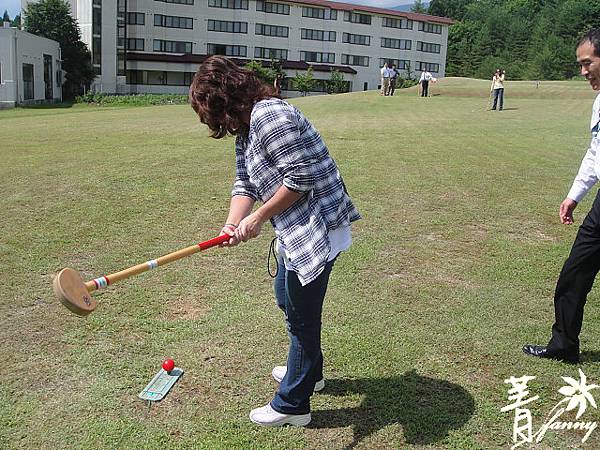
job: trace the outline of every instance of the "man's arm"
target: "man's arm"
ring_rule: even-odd
[[[595,159],[597,155],[592,143],[582,161],[578,172],[575,178],[571,188],[565,199],[561,204],[559,210],[559,216],[562,224],[573,224],[573,212],[577,205],[598,180],[594,170]]]

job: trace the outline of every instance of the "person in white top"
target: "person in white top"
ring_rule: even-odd
[[[421,76],[419,82],[421,86],[421,97],[428,97],[429,91],[428,92],[429,83],[433,78],[432,74],[429,71],[425,70],[426,71],[422,71]]]
[[[389,94],[390,82],[390,69],[389,71],[388,66],[387,61],[381,69],[381,95],[387,96]]]
[[[494,96],[493,105],[491,109],[496,110],[497,105],[499,106],[499,112],[503,110],[503,94],[504,90],[505,70],[497,69],[492,79],[491,90]]]
[[[552,327],[552,336],[547,346],[527,344],[522,348],[526,354],[542,358],[555,359],[576,364],[579,360],[579,335],[582,327],[584,306],[596,276],[600,270],[600,192],[598,192],[590,211],[580,226],[569,256],[564,264],[557,283],[554,297],[555,321]],[[578,204],[600,179],[600,93],[594,101],[590,125],[592,139],[569,192],[559,208],[560,223],[569,225],[574,223],[573,213]],[[577,60],[581,67],[581,73],[589,82],[593,90],[600,91],[600,28],[589,31],[579,42],[577,48]]]

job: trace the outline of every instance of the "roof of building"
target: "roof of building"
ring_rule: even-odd
[[[366,6],[367,5],[352,4],[334,1],[320,0],[284,0],[290,3],[311,5],[333,9],[347,11],[354,11],[401,17],[412,20],[438,23],[450,25],[455,22],[449,18],[410,12]]]
[[[160,62],[183,63],[201,63],[211,55],[187,54],[169,54],[149,53],[127,52],[127,60],[138,61],[151,61]],[[283,60],[281,63],[283,69],[298,70],[307,70],[310,66],[316,72],[331,72],[335,70],[343,73],[356,74],[356,70],[350,67],[325,64],[309,63],[302,61]],[[250,59],[238,58],[230,58],[240,65],[244,65],[250,61]],[[270,66],[270,61],[261,61],[264,66]]]
[[[56,41],[52,39],[42,36],[37,35],[20,29],[16,27],[6,27],[0,26],[0,31],[7,34],[11,34],[19,39],[23,37],[27,37],[31,39],[35,39],[39,41],[47,41],[47,44],[55,46],[60,48],[60,44]]]

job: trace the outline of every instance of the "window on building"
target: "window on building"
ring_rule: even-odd
[[[154,51],[170,53],[192,53],[192,42],[179,41],[159,40],[155,39],[153,42],[153,47]]]
[[[381,47],[385,48],[389,48],[405,50],[411,50],[412,42],[411,40],[401,39],[385,38],[381,37]]]
[[[99,76],[101,73],[101,51],[102,29],[102,17],[101,0],[93,0],[92,7],[92,63],[94,74]]]
[[[209,43],[207,46],[207,53],[210,55],[218,55],[240,57],[246,57],[247,53],[247,46]]]
[[[99,36],[101,35],[102,15],[101,8],[98,6],[94,5],[93,7],[92,14],[92,35]]]
[[[248,10],[248,0],[208,0],[208,6],[211,7],[231,9],[243,9]]]
[[[193,19],[188,17],[170,16],[163,15],[159,14],[154,14],[154,26],[164,27],[168,28],[172,28],[193,29]]]
[[[288,60],[288,50],[286,49],[267,48],[261,47],[255,47],[254,57],[257,58],[265,59]]]
[[[127,70],[127,84],[152,85],[188,86],[191,84],[194,73],[190,72],[162,71],[142,70]]]
[[[422,62],[418,61],[417,60],[416,65],[418,71],[428,71],[434,73],[438,73],[440,65],[436,63]]]
[[[306,62],[324,63],[331,64],[335,63],[335,53],[323,52],[300,51],[300,60]]]
[[[117,39],[116,58],[117,76],[126,76],[126,57],[125,55],[126,51],[125,47],[126,43],[125,40],[126,36],[127,0],[117,0]]]
[[[257,23],[255,29],[255,34],[260,35],[278,37],[282,37],[287,38],[289,34],[289,28],[284,26],[269,25],[260,23]]]
[[[353,23],[370,25],[371,23],[371,16],[369,15],[358,13],[348,11],[344,11],[344,21]]]
[[[144,51],[144,39],[142,38],[127,38],[127,50],[140,51]]]
[[[277,14],[290,15],[290,6],[286,4],[258,0],[256,3],[256,10],[265,12],[270,13]]]
[[[22,67],[23,75],[23,95],[24,100],[30,100],[34,99],[34,68],[33,64],[28,64],[24,63]]]
[[[408,60],[397,59],[385,58],[380,58],[379,61],[379,67],[382,67],[387,62],[388,66],[395,65],[397,69],[402,70],[410,70],[410,61]]]
[[[440,44],[430,43],[419,41],[417,41],[417,50],[419,51],[431,53],[437,53],[439,54],[441,50],[441,46]]]
[[[157,1],[167,3],[179,4],[190,5],[194,5],[194,0],[154,0]]]
[[[222,32],[233,33],[247,33],[248,26],[247,22],[224,21],[220,20],[216,20],[208,19],[208,31]]]
[[[330,41],[335,42],[336,40],[336,31],[325,31],[321,30],[309,29],[301,28],[301,39],[310,40],[326,41]]]
[[[56,78],[55,76],[56,82],[56,86],[59,88],[63,87],[62,86],[62,76],[61,61],[59,60],[55,60],[56,74]]]
[[[129,84],[145,84],[144,81],[144,71],[138,70],[128,70],[127,72],[126,79],[126,83]]]
[[[419,31],[422,31],[427,33],[442,34],[442,27],[441,25],[427,22],[418,22],[419,25],[418,28]]]
[[[92,39],[92,63],[95,75],[101,75],[101,37],[95,35]]]
[[[347,33],[343,33],[343,35],[342,42],[347,43],[358,45],[361,45],[370,46],[370,36],[366,35],[353,34]]]
[[[119,49],[118,47],[117,52],[117,75],[120,76],[125,76],[126,74],[126,66],[125,49]]]
[[[44,54],[43,56],[44,68],[44,74],[45,96],[45,100],[53,100],[53,84],[52,79],[53,73],[52,60],[52,56]]]
[[[350,65],[368,67],[369,63],[369,57],[367,56],[351,55],[346,54],[342,54],[342,64],[346,65]]]
[[[128,12],[127,15],[127,24],[132,25],[145,25],[145,15],[144,13],[136,12]]]
[[[402,29],[413,29],[413,21],[408,19],[401,18],[397,18],[383,17],[382,20],[382,26],[385,27],[395,28]]]
[[[326,8],[304,7],[302,9],[302,16],[304,17],[320,19],[327,20],[337,20],[337,10]]]

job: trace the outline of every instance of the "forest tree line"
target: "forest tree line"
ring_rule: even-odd
[[[588,29],[600,27],[600,0],[431,0],[427,13],[432,15],[448,17],[456,21],[449,29],[446,75],[479,78],[490,78],[496,68],[504,68],[509,79],[534,79],[559,80],[570,79],[580,73],[575,56],[575,44]]]

